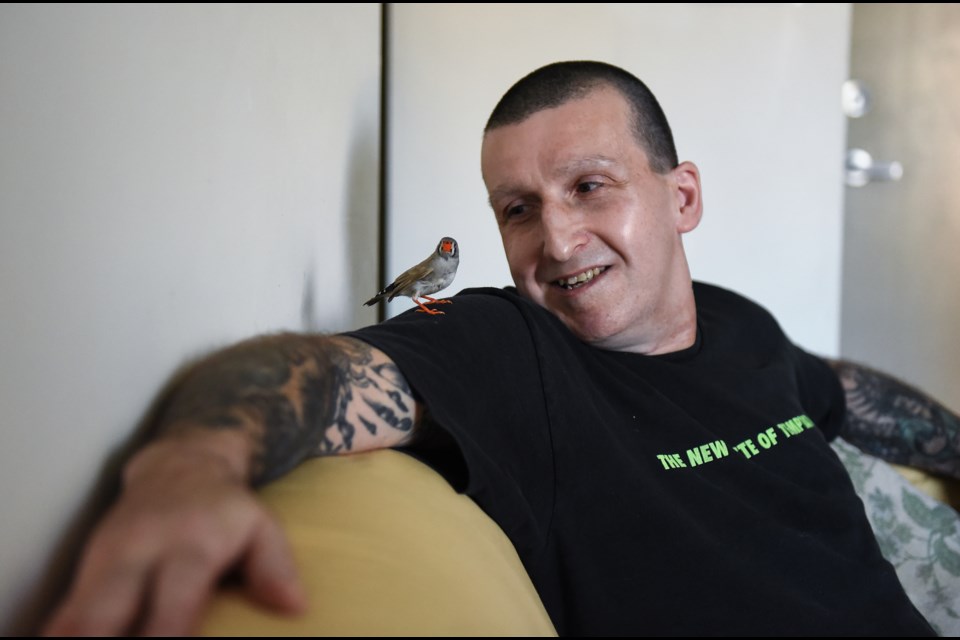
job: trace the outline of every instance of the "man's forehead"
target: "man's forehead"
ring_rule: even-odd
[[[481,163],[493,162],[500,163],[515,156],[525,156],[532,152],[548,152],[555,161],[551,164],[565,164],[593,156],[617,156],[617,148],[628,138],[633,143],[632,120],[629,105],[619,92],[612,88],[600,87],[586,95],[559,105],[534,112],[521,121],[485,131],[481,147]]]
[[[568,156],[550,158],[551,162],[548,172],[550,178],[562,179],[592,171],[599,171],[607,169],[616,169],[624,165],[622,160],[610,155],[602,153],[587,153],[582,155],[572,154]],[[517,175],[511,174],[495,184],[487,184],[489,196],[491,200],[525,190],[528,188]]]

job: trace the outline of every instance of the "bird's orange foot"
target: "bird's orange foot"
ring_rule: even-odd
[[[430,304],[452,304],[452,300],[446,299],[435,299],[428,296],[420,296],[429,301]]]
[[[431,315],[443,315],[444,313],[440,311],[429,308],[415,298],[412,298],[414,302],[418,305],[419,309],[416,311],[427,313]]]

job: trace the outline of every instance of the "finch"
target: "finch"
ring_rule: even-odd
[[[408,296],[420,307],[418,311],[433,315],[444,314],[441,311],[429,308],[426,304],[453,303],[449,300],[437,300],[429,296],[447,287],[454,281],[459,263],[458,243],[452,238],[446,236],[440,240],[435,251],[423,261],[407,270],[398,277],[389,285],[364,304],[369,307],[384,298],[391,302],[396,296]],[[424,303],[417,299],[422,298],[429,302]]]

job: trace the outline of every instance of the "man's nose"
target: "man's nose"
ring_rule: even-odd
[[[580,212],[575,211],[562,204],[545,204],[541,212],[541,222],[543,233],[543,252],[544,256],[558,262],[565,262],[572,257],[579,247],[586,243],[587,237]]]

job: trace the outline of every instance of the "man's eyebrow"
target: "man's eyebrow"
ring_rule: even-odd
[[[509,185],[499,187],[490,191],[488,195],[487,202],[490,206],[490,207],[495,209],[494,200],[507,196],[511,196],[524,191],[524,187]]]
[[[570,161],[560,165],[554,170],[554,175],[567,175],[588,169],[607,167],[620,164],[617,160],[603,155],[598,154],[596,155],[590,155],[572,159]]]

